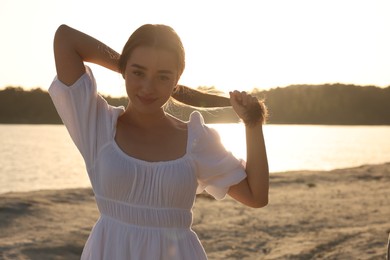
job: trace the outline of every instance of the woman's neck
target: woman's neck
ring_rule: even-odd
[[[130,107],[129,106],[121,116],[122,121],[124,121],[124,123],[132,125],[145,130],[154,128],[159,127],[166,124],[169,121],[163,109],[154,113],[142,113]]]

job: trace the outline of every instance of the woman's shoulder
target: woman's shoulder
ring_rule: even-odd
[[[183,121],[179,119],[172,116],[171,117],[173,124],[176,129],[184,131],[188,131],[189,139],[190,143],[192,141],[199,143],[200,141],[206,144],[208,143],[210,144],[219,139],[218,133],[214,129],[207,126],[202,115],[199,111],[193,111],[190,115],[188,121]]]
[[[190,115],[188,123],[191,124],[191,123],[204,125],[204,119],[201,113],[200,112],[195,110],[196,111],[193,111]]]
[[[193,129],[195,132],[203,132],[207,127],[205,124],[204,119],[202,115],[199,111],[194,111],[190,114],[189,118],[190,119],[186,122],[189,128]]]
[[[196,111],[195,111],[191,113],[188,121],[184,121],[172,115],[168,114],[168,117],[174,127],[180,129],[197,128],[199,129],[203,127],[204,125],[204,121],[203,117],[200,112]]]
[[[202,144],[202,146],[207,147],[211,145],[211,146],[216,143],[214,142],[219,142],[220,138],[218,133],[215,129],[210,127],[206,124],[202,115],[199,111],[195,111],[191,113],[190,118],[188,122],[188,128],[193,140],[195,140],[198,145]]]
[[[84,68],[86,69],[85,73],[78,78],[73,84],[69,86],[64,83],[56,76],[50,86],[48,90],[49,93],[54,102],[58,101],[56,97],[63,99],[72,92],[75,92],[75,97],[83,98],[84,96],[80,94],[93,94],[96,90],[96,83],[91,69],[87,66]],[[83,92],[78,94],[77,92]]]

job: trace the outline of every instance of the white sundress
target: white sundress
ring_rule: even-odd
[[[223,147],[216,131],[206,126],[200,113],[193,111],[188,122],[187,153],[182,157],[171,161],[150,162],[134,158],[123,152],[114,141],[117,118],[124,111],[123,107],[111,107],[97,92],[96,83],[90,68],[86,66],[86,72],[70,88],[55,78],[48,90],[54,104],[71,137],[84,159],[100,215],[89,236],[80,259],[100,260],[159,259],[207,259],[206,254],[197,236],[191,229],[192,219],[192,209],[196,194],[205,190],[217,199],[224,199],[230,185],[237,184],[246,177],[243,161],[237,159]]]

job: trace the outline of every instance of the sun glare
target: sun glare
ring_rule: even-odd
[[[81,7],[79,1],[51,2],[41,1],[6,1],[2,2],[0,13],[0,33],[4,42],[0,51],[2,59],[0,65],[2,73],[0,80],[0,88],[10,85],[29,87],[40,86],[46,90],[55,74],[55,69],[52,48],[52,41],[55,30],[60,24],[64,23],[88,33],[108,44],[119,52],[130,34],[139,26],[145,23],[163,23],[172,26],[182,38],[187,54],[186,69],[179,83],[195,88],[199,86],[213,86],[225,92],[235,89],[250,90],[254,88],[265,89],[293,84],[353,83],[359,85],[375,85],[383,87],[390,85],[389,73],[390,69],[390,17],[387,13],[390,7],[390,2],[382,0],[311,1],[307,0],[290,1],[286,0],[264,1],[252,0],[241,2],[235,0],[221,1],[208,1],[202,0],[184,4],[180,1],[154,2],[140,2],[128,4],[115,0],[108,6],[97,1],[83,0]],[[103,93],[118,96],[125,94],[123,80],[118,76],[104,70],[93,67],[95,75]],[[91,7],[92,12],[84,12]],[[23,18],[15,20],[15,15]],[[42,4],[46,9],[38,8]]]

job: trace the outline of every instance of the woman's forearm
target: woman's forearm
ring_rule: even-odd
[[[258,206],[263,206],[267,205],[268,201],[269,181],[269,172],[268,163],[265,144],[261,122],[256,125],[251,127],[247,126],[246,129],[247,156],[246,167],[247,179],[250,190],[255,201]]]
[[[100,65],[114,71],[119,72],[118,63],[120,55],[109,47],[96,39],[86,34],[65,25],[61,25],[56,32],[54,40],[54,51],[56,64],[57,74],[60,80],[69,85],[75,82],[85,71],[83,62],[89,62]]]
[[[263,121],[263,117],[266,113],[265,106],[260,106],[258,99],[244,91],[236,91],[230,92],[230,100],[233,108],[239,117],[245,122],[246,134],[247,157],[245,170],[247,177],[239,183],[230,187],[228,192],[230,196],[244,204],[256,208],[263,207],[268,204],[269,177],[268,163],[262,125]],[[251,114],[252,108],[255,108],[255,117],[247,116]]]

